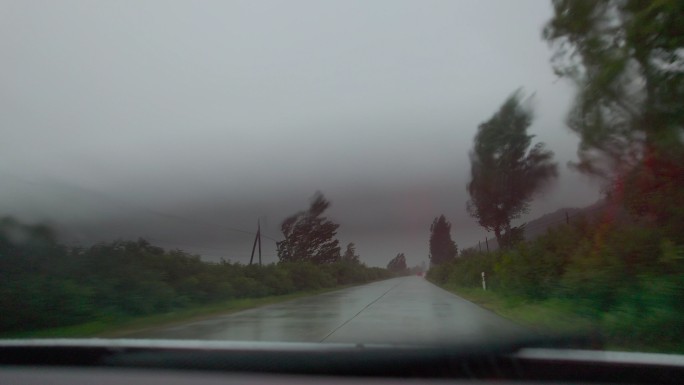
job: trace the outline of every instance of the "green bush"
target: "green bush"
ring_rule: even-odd
[[[315,265],[308,262],[294,262],[283,264],[283,268],[287,271],[290,278],[296,290],[300,291],[315,290],[333,286],[336,285],[336,281],[332,275],[327,270],[324,266]]]
[[[44,226],[26,226],[10,218],[0,219],[0,332],[27,330],[71,325],[90,321],[150,314],[236,298],[253,298],[327,288],[391,277],[388,270],[368,267],[357,262],[348,261],[322,265],[307,263],[289,263],[247,266],[230,262],[206,263],[198,257],[176,249],[168,251],[152,245],[144,240],[100,243],[87,248],[68,248],[58,243],[51,230]]]
[[[493,287],[498,287],[507,293],[524,296],[529,298],[541,300],[550,296],[557,290],[563,271],[563,258],[545,248],[543,244],[537,243],[532,244],[526,243],[521,243],[513,249],[502,252],[495,264],[495,279]]]
[[[606,216],[593,223],[584,219],[549,230],[546,234],[533,241],[524,242],[509,250],[489,253],[470,253],[447,265],[432,267],[427,276],[431,281],[444,286],[467,288],[481,287],[481,271],[486,272],[488,288],[511,303],[519,302],[555,303],[559,301],[572,308],[576,314],[593,320],[610,340],[618,344],[627,343],[648,346],[675,346],[667,350],[684,351],[684,347],[678,341],[684,340],[684,246],[677,241],[682,237],[669,239],[658,224],[645,218],[626,217],[618,221]]]
[[[471,253],[464,256],[458,257],[453,261],[446,264],[431,267],[427,274],[427,278],[432,281],[440,284],[458,287],[481,287],[482,283],[482,272],[485,273],[488,285],[497,283],[495,268],[495,264],[500,258],[500,254],[496,253]]]

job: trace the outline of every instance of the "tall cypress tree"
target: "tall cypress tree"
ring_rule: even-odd
[[[429,244],[431,265],[439,265],[454,260],[458,251],[457,246],[451,238],[451,224],[446,219],[444,215],[441,215],[435,219],[430,228],[431,232]]]

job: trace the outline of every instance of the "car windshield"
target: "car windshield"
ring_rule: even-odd
[[[684,3],[678,1],[396,0],[386,1],[66,1],[0,0],[0,134],[0,338],[102,338],[385,344],[469,344],[517,335],[581,334],[595,338],[598,349],[684,353],[684,113]]]

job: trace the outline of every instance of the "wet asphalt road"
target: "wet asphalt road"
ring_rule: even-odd
[[[124,337],[131,338],[195,339],[249,341],[322,342],[403,344],[424,343],[430,344],[451,343],[460,343],[495,339],[523,332],[520,327],[476,305],[433,285],[421,277],[413,276],[387,280],[248,310],[182,325],[132,334]]]

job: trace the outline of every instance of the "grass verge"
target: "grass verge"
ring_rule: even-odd
[[[553,335],[564,334],[581,334],[600,337],[603,342],[601,349],[616,351],[628,351],[670,353],[684,354],[684,343],[658,337],[658,331],[653,331],[651,338],[647,339],[624,330],[613,320],[621,315],[617,313],[609,313],[600,318],[586,316],[578,311],[578,305],[570,301],[558,299],[549,299],[541,301],[535,301],[498,294],[493,291],[487,291],[477,288],[469,288],[447,285],[437,285],[451,292],[516,323],[537,332]]]
[[[520,298],[502,296],[492,291],[486,291],[479,289],[448,286],[445,289],[497,314],[512,321],[535,331],[545,333],[574,333],[593,332],[598,328],[598,324],[590,318],[579,315],[572,309],[572,305],[561,300],[531,301]]]
[[[187,308],[165,313],[134,317],[116,317],[97,320],[90,322],[71,326],[43,329],[31,331],[8,333],[0,333],[0,338],[86,338],[90,337],[111,338],[118,338],[143,331],[164,327],[173,326],[178,324],[202,320],[210,317],[229,314],[248,309],[287,301],[309,296],[317,295],[350,287],[355,285],[348,285],[338,287],[281,295],[258,298],[252,298],[236,299]]]

